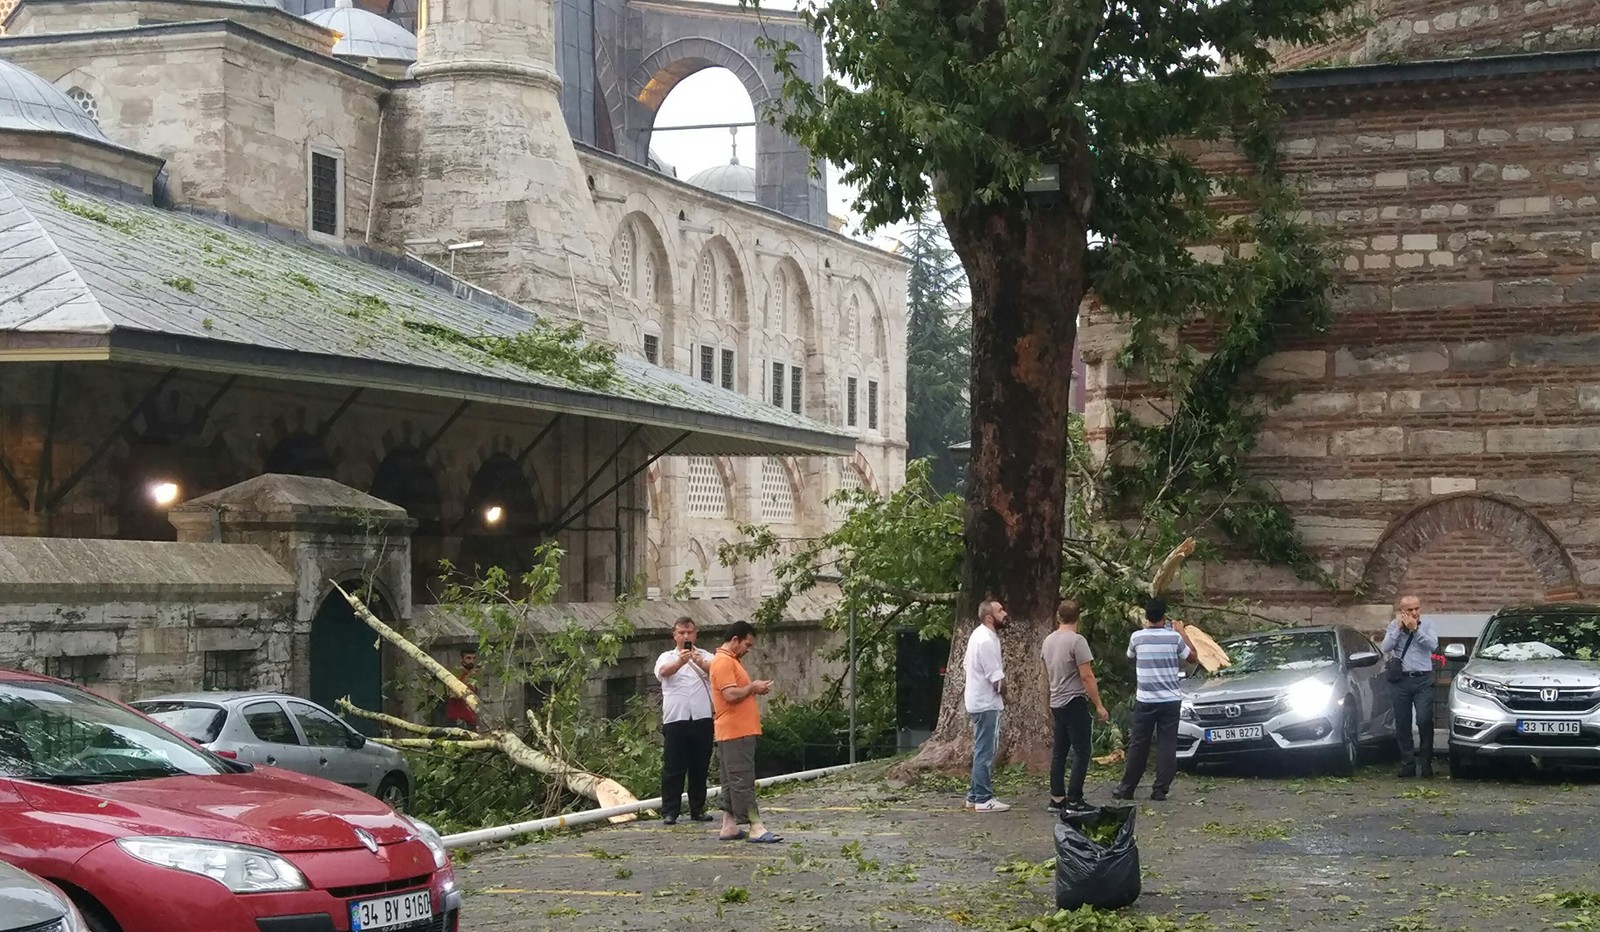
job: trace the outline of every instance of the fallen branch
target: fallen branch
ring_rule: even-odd
[[[883,593],[894,596],[908,602],[931,604],[954,604],[959,597],[960,592],[928,592],[898,586],[868,577],[857,577],[863,585]]]
[[[417,738],[383,739],[373,739],[378,743],[399,749],[416,749],[435,750],[446,749],[487,750],[494,749],[498,746],[496,741],[490,738],[479,738],[468,740]]]
[[[362,600],[348,592],[335,582],[334,587],[346,600],[352,609],[362,621],[441,682],[453,697],[461,699],[476,713],[482,712],[478,697],[468,686],[425,651],[400,634],[374,615]]]
[[[356,706],[345,697],[337,700],[336,704],[341,711],[347,714],[381,723],[395,729],[432,738],[463,740],[470,740],[479,737],[476,733],[460,728],[425,726],[410,722],[394,716],[372,711]]]

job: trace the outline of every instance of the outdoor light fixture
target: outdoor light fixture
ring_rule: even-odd
[[[503,520],[504,514],[504,509],[498,505],[492,505],[485,509],[484,514],[485,523],[492,525],[497,525]]]
[[[1025,183],[1023,189],[1026,194],[1052,194],[1059,193],[1062,188],[1059,164],[1043,164],[1039,170],[1039,174]]]
[[[169,481],[158,481],[150,486],[150,495],[155,504],[162,507],[169,506],[176,502],[179,496],[179,487],[176,483]]]

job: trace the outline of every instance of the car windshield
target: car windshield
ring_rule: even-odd
[[[1272,632],[1229,640],[1221,645],[1228,654],[1231,665],[1218,671],[1215,676],[1231,676],[1275,670],[1312,670],[1337,665],[1339,656],[1335,636],[1329,632]]]
[[[207,775],[231,772],[225,763],[122,707],[77,688],[60,683],[0,680],[0,776],[71,785],[137,780],[182,775]]]
[[[132,702],[132,706],[158,722],[202,744],[208,744],[218,739],[226,718],[226,711],[213,704],[199,702],[172,700]]]
[[[1502,617],[1494,620],[1480,642],[1478,657],[1489,660],[1510,661],[1553,659],[1600,661],[1600,615],[1585,615],[1553,613]]]

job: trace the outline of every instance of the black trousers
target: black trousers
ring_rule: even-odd
[[[681,802],[687,782],[690,815],[699,815],[705,811],[709,765],[714,743],[713,718],[705,718],[668,723],[663,726],[664,743],[662,777],[662,810],[664,816],[675,817],[681,813]]]
[[[1433,722],[1433,708],[1435,692],[1434,677],[1431,671],[1423,674],[1406,674],[1399,682],[1392,684],[1397,741],[1402,764],[1414,763],[1420,766],[1431,766],[1434,739]],[[1412,733],[1414,723],[1419,733],[1415,748]]]
[[[1075,696],[1062,706],[1051,708],[1054,728],[1050,775],[1051,797],[1056,800],[1082,801],[1092,742],[1092,718],[1086,696]],[[1073,757],[1070,783],[1065,782],[1066,762],[1069,750]]]
[[[1156,754],[1153,793],[1166,793],[1176,775],[1176,750],[1181,701],[1160,703],[1135,702],[1126,750],[1125,769],[1120,787],[1124,795],[1130,795],[1143,777],[1148,762],[1153,738]]]

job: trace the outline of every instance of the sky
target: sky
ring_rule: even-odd
[[[700,71],[681,81],[663,102],[658,112],[656,127],[664,127],[718,123],[754,122],[754,109],[747,92],[732,72],[722,68],[712,68]],[[709,129],[653,133],[651,147],[658,157],[675,168],[680,179],[687,179],[703,169],[728,163],[733,151],[728,129]],[[837,168],[830,166],[828,172],[829,213],[847,219],[846,233],[887,248],[905,231],[902,227],[885,229],[868,238],[859,236],[860,217],[848,208],[854,193],[839,181]],[[736,135],[738,156],[743,164],[753,164],[755,153],[755,127],[738,128]],[[795,0],[773,0],[762,4],[770,8],[794,9]],[[737,7],[737,0],[711,0]]]

